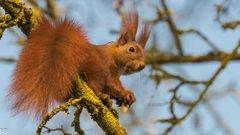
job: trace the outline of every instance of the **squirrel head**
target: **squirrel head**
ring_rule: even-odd
[[[119,66],[122,71],[122,74],[131,74],[141,70],[145,67],[145,63],[144,48],[148,39],[150,32],[150,26],[147,24],[145,24],[142,30],[137,38],[136,37],[138,26],[138,14],[135,12],[131,12],[122,16],[122,27],[120,32],[120,36],[117,41],[113,43],[116,47],[114,53],[117,65]]]

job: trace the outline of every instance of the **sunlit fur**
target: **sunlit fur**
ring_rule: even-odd
[[[119,47],[117,42],[115,42],[111,43],[112,46],[118,46],[114,48],[116,53],[113,55],[115,56],[118,67],[120,68],[122,72],[120,73],[125,75],[134,73],[143,69],[145,65],[144,52],[144,48],[137,43],[132,41],[128,43],[121,46],[120,45]],[[134,52],[130,52],[129,49],[131,47],[133,47],[135,51]]]
[[[144,48],[148,39],[150,32],[150,26],[147,24],[145,24],[138,37],[136,37],[137,33],[138,25],[138,14],[135,12],[131,12],[126,15],[122,17],[123,21],[120,36],[116,44],[119,46],[117,52],[118,64],[123,70],[123,74],[125,74],[125,75],[134,73],[143,69],[145,65],[144,54]],[[136,51],[132,53],[128,52],[128,47],[134,47]]]
[[[121,74],[129,74],[141,70],[144,66],[144,53],[143,49],[149,34],[149,30],[148,28],[141,33],[140,40],[135,41],[136,31],[137,30],[138,18],[136,13],[131,13],[123,17],[123,24],[121,30],[120,37],[117,41],[104,45],[97,46],[90,43],[80,25],[71,20],[66,18],[61,20],[55,21],[42,17],[42,20],[39,24],[30,34],[20,54],[13,77],[13,81],[8,96],[12,104],[12,108],[16,113],[21,112],[25,112],[35,116],[37,118],[41,117],[56,103],[62,102],[70,96],[73,81],[76,75],[80,72],[86,72],[88,79],[87,84],[96,92],[101,92],[109,94],[111,98],[117,99],[122,98],[128,101],[129,105],[135,101],[134,94],[123,87],[119,79]],[[127,49],[131,46],[137,49],[135,53],[129,53]],[[141,38],[145,40],[142,42]]]

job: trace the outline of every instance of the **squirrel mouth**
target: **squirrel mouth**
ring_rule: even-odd
[[[123,75],[133,74],[134,73],[142,70],[143,68],[144,70],[145,65],[139,65],[139,66],[135,68],[136,67],[126,66],[125,65],[124,70]]]

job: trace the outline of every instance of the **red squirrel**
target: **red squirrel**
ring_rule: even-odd
[[[43,17],[36,28],[32,30],[23,48],[20,53],[19,59],[17,62],[12,84],[8,94],[14,112],[24,112],[41,118],[55,103],[59,103],[64,101],[70,96],[74,79],[79,73],[84,72],[87,77],[87,83],[92,90],[96,93],[101,92],[107,94],[111,98],[116,100],[119,106],[126,105],[131,105],[136,99],[133,92],[123,87],[119,79],[121,75],[125,74],[126,75],[142,70],[145,66],[144,55],[144,48],[150,33],[150,29],[149,25],[145,25],[137,38],[136,37],[138,26],[138,14],[135,12],[130,12],[123,16],[119,39],[116,40],[103,45],[94,45],[90,43],[81,25],[70,19],[52,20],[46,17]]]

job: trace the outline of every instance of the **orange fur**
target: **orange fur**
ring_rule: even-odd
[[[135,12],[131,12],[123,16],[122,17],[122,27],[120,32],[122,33],[120,34],[124,34],[128,32],[129,32],[130,36],[131,36],[130,39],[131,41],[135,40],[135,37],[137,33],[138,25],[138,18],[139,18],[137,13]]]
[[[138,43],[134,41],[124,41],[124,45],[121,40],[130,39],[126,36],[130,36],[125,32],[130,31],[134,36],[134,40],[137,31],[138,19],[137,14],[131,14],[124,17],[122,31],[120,37],[125,37],[113,42],[99,46],[93,45],[89,42],[81,26],[72,20],[66,19],[55,21],[43,17],[36,29],[31,32],[25,45],[20,54],[19,58],[13,78],[13,82],[10,90],[8,96],[12,104],[12,108],[16,113],[21,112],[26,112],[31,114],[38,118],[43,116],[52,106],[53,104],[61,102],[70,96],[72,84],[76,75],[80,72],[86,72],[88,79],[87,84],[96,92],[102,92],[108,94],[111,98],[116,99],[119,105],[127,104],[130,105],[135,101],[135,97],[133,93],[122,86],[119,78],[121,74],[130,74],[140,70],[144,67],[144,54],[143,49],[145,45],[146,41],[144,41],[144,45]],[[149,30],[150,29],[146,28],[141,35],[147,41]],[[130,46],[136,50],[134,53],[129,51]]]

